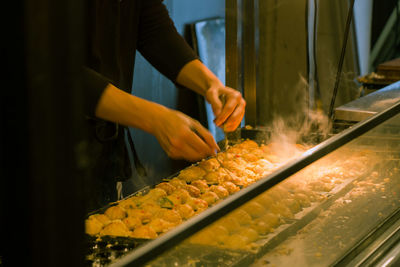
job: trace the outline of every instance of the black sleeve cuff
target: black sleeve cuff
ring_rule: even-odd
[[[87,67],[83,67],[83,87],[85,91],[85,113],[89,116],[94,117],[96,108],[102,94],[105,89],[109,83],[109,80],[99,74],[93,70]]]

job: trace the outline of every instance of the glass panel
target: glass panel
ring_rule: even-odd
[[[260,132],[257,137],[257,142],[250,140],[241,141],[237,143],[230,142],[230,147],[225,151],[212,158],[206,159],[180,171],[177,176],[168,178],[153,188],[148,188],[125,199],[108,205],[90,215],[86,220],[86,232],[92,245],[86,257],[89,264],[108,264],[130,251],[173,230],[182,224],[211,207],[215,206],[231,195],[252,184],[282,166],[289,160],[297,155],[301,155],[307,149],[303,146],[293,144],[285,149],[286,153],[282,153],[281,148],[277,143],[264,144],[267,135]]]
[[[273,266],[326,266],[336,262],[369,233],[379,226],[383,221],[398,210],[400,206],[400,170],[400,132],[399,128],[400,114],[317,161],[225,216],[149,263],[148,266],[206,266],[210,265],[227,266],[243,265],[264,266],[269,263]]]

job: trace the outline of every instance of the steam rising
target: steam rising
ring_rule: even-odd
[[[331,129],[331,124],[329,118],[323,111],[319,103],[311,103],[309,99],[309,92],[310,88],[306,80],[301,76],[296,87],[292,89],[286,105],[295,109],[284,115],[275,113],[273,121],[268,127],[271,131],[270,140],[266,143],[270,143],[271,150],[279,156],[283,158],[292,158],[303,152],[304,148],[301,144],[308,146],[314,145],[326,138]]]

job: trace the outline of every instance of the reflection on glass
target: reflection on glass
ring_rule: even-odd
[[[189,238],[176,247],[148,264],[148,266],[163,266],[167,262],[172,263],[176,266],[191,266],[213,264],[224,266],[240,265],[265,266],[314,266],[329,265],[335,263],[363,238],[387,218],[399,210],[400,204],[400,139],[398,123],[400,116],[396,117],[370,131],[305,168],[222,218]]]

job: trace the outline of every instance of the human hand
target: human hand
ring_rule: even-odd
[[[217,83],[216,85],[212,85],[207,91],[205,96],[207,101],[211,104],[213,112],[215,116],[214,123],[219,127],[223,127],[224,131],[230,132],[235,130],[239,126],[242,119],[244,115],[246,103],[240,92],[236,90],[229,87],[225,87],[222,83]]]
[[[117,88],[111,84],[109,84],[101,97],[96,110],[96,116],[100,118],[143,130],[155,136],[170,158],[181,159],[185,159],[191,161],[197,161],[206,157],[215,155],[219,148],[210,132],[203,127],[199,122],[191,118],[180,112],[173,110],[161,105],[135,96],[125,92]]]
[[[241,93],[236,90],[229,87],[225,87],[219,79],[199,60],[195,59],[184,66],[179,73],[177,77],[177,82],[182,85],[204,96],[209,103],[211,104],[215,118],[214,123],[219,127],[223,127],[225,131],[234,131],[239,125],[244,115],[246,103],[241,94]]]
[[[194,162],[210,156],[215,155],[219,148],[210,132],[203,127],[199,122],[180,112],[166,108],[154,123],[153,134],[157,139],[162,147],[169,157],[176,159],[183,159]]]

